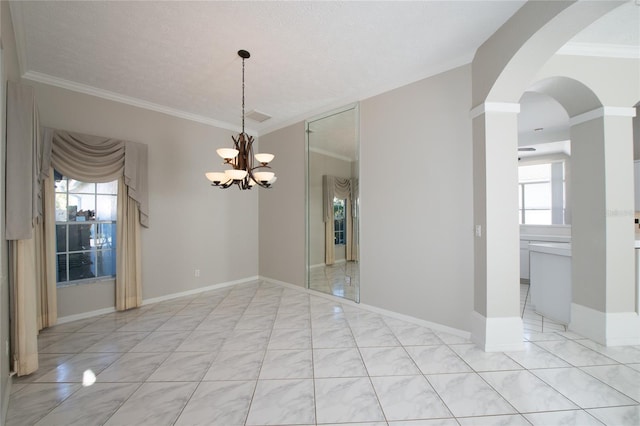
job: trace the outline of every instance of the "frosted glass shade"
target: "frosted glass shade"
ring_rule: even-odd
[[[257,161],[263,164],[269,163],[269,162],[273,160],[274,156],[273,154],[265,153],[259,153],[254,155]]]
[[[272,172],[257,172],[253,174],[255,179],[260,182],[262,183],[264,182],[268,182],[273,178],[275,174]]]
[[[272,184],[276,182],[277,178],[277,176],[274,176],[269,182],[269,184]]]
[[[205,175],[209,181],[214,182],[222,183],[226,183],[229,179],[225,173],[221,172],[207,172],[209,173],[205,173]]]
[[[238,155],[239,151],[235,149],[231,148],[221,148],[216,150],[216,151],[221,158],[226,159],[230,159],[234,158]]]
[[[256,185],[256,181],[253,179],[249,179],[249,187],[252,187]]]
[[[247,170],[242,170],[233,169],[229,170],[225,170],[225,173],[228,178],[235,180],[241,180],[245,178],[247,174]]]

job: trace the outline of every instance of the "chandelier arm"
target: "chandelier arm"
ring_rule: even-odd
[[[268,165],[264,165],[260,164],[262,165],[256,166],[251,168],[251,171],[255,171],[253,170],[264,168],[270,169],[272,168]]]

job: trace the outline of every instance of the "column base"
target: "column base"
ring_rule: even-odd
[[[568,329],[605,346],[615,346],[640,345],[640,316],[635,312],[606,313],[574,303],[571,303],[571,321]]]
[[[471,340],[478,346],[486,352],[520,351],[524,349],[523,340],[523,325],[521,317],[501,317],[487,318],[473,310],[471,325],[472,330],[471,335]]]

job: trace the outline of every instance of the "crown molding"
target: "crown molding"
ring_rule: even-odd
[[[348,162],[353,162],[357,160],[345,156],[328,151],[321,149],[313,147],[309,147],[309,151],[337,159]]]
[[[26,36],[24,27],[23,11],[21,2],[11,1],[9,3],[9,7],[11,19],[13,25],[16,47],[18,63],[18,67],[20,74],[23,74],[25,69],[27,69],[26,46]]]
[[[55,77],[42,73],[32,71],[28,71],[22,75],[23,79],[41,83],[65,89],[84,94],[133,106],[200,123],[236,132],[242,132],[241,127],[232,124],[176,109],[109,91]],[[250,129],[245,129],[246,133],[257,138],[257,132]]]
[[[640,59],[640,47],[631,45],[592,43],[569,42],[559,49],[555,54],[562,55],[586,56],[616,58]]]

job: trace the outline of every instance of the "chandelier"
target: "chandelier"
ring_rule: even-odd
[[[204,174],[212,185],[224,189],[228,188],[235,184],[242,190],[250,189],[256,185],[265,188],[270,188],[277,178],[273,172],[264,169],[270,169],[268,163],[274,159],[274,154],[264,153],[253,154],[253,146],[254,138],[245,132],[245,60],[251,56],[247,50],[238,50],[238,54],[242,59],[242,132],[236,137],[232,137],[234,148],[220,148],[215,152],[224,160],[224,164],[233,167],[222,172],[208,172]],[[254,164],[254,158],[258,162]]]

